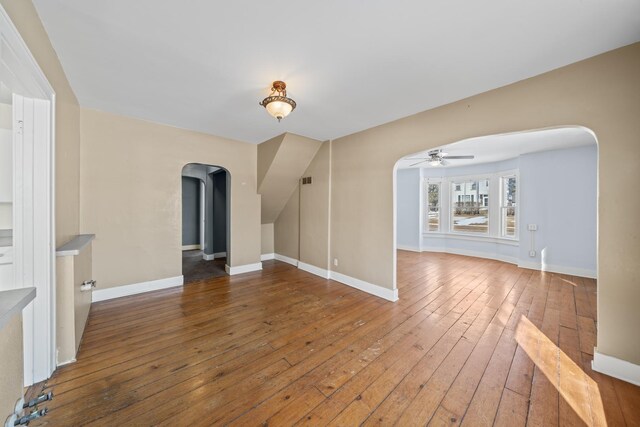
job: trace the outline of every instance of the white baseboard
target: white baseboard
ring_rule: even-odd
[[[474,251],[454,248],[434,247],[429,247],[427,248],[423,248],[421,252],[428,252],[447,253],[459,255],[468,256],[479,258],[496,260],[513,264],[518,264],[518,260],[516,257],[512,257],[505,255],[500,254],[483,252],[479,251]]]
[[[298,261],[298,268],[302,270],[306,271],[312,274],[316,275],[325,279],[329,279],[330,277],[330,271],[317,267],[316,266]]]
[[[590,278],[597,278],[597,272],[593,270],[571,267],[552,265],[546,265],[542,266],[539,262],[522,261],[518,263],[518,267],[535,270],[569,275]]]
[[[218,252],[213,254],[215,259],[219,258],[222,258],[227,256],[227,252]]]
[[[394,302],[398,300],[398,289],[393,290],[358,279],[333,271],[330,272],[331,279],[379,297]]]
[[[394,302],[398,300],[398,291],[386,288],[373,284],[339,273],[320,268],[276,253],[274,256],[276,260],[282,261],[298,267],[300,269],[323,278],[333,280],[387,300]]]
[[[592,369],[598,372],[611,376],[638,386],[640,386],[640,366],[617,358],[600,353],[596,349],[592,363]]]
[[[157,290],[169,288],[183,285],[184,279],[182,275],[173,277],[139,283],[103,289],[95,289],[92,293],[92,302],[96,302],[108,300],[116,298],[138,294]]]
[[[421,249],[418,247],[406,245],[402,245],[398,244],[396,246],[398,250],[402,250],[416,252],[421,252]]]
[[[271,260],[275,259],[275,254],[273,253],[269,253],[267,254],[261,254],[261,261]]]
[[[200,244],[196,244],[194,245],[183,245],[182,248],[183,251],[190,250],[197,250],[201,249],[201,245]]]
[[[545,265],[543,269],[541,262],[522,261],[515,257],[505,255],[451,248],[437,247],[422,248],[422,252],[434,252],[447,253],[501,261],[517,265],[518,267],[523,268],[536,270],[570,275],[591,278],[597,278],[597,272],[593,270],[562,266],[552,265]],[[397,249],[402,249],[399,245]]]
[[[230,275],[235,275],[262,270],[262,265],[259,261],[258,263],[249,264],[230,267],[232,266],[225,265],[225,271]]]
[[[203,259],[207,261],[214,260],[215,258],[215,254],[209,254],[203,253]]]
[[[60,367],[71,364],[76,363],[77,360],[74,358],[71,359],[67,361],[59,362],[55,365],[58,367]]]
[[[279,254],[275,253],[274,256],[275,259],[292,265],[297,266],[298,266],[298,260]]]

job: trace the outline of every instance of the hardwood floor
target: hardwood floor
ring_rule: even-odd
[[[594,280],[532,271],[495,261],[453,255],[398,252],[399,302],[391,303],[276,261],[265,262],[263,272],[194,282],[181,289],[172,289],[93,304],[77,363],[59,369],[43,387],[56,393],[47,416],[31,425],[79,426],[164,425],[418,425],[510,426],[529,425],[640,425],[640,388],[590,370],[595,337],[596,319],[596,284]]]
[[[203,260],[203,250],[187,250],[182,252],[182,271],[184,279],[184,283],[187,284],[197,281],[210,279],[216,277],[226,276],[225,268],[226,258],[218,258],[211,260]]]

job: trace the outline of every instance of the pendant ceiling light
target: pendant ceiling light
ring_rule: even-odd
[[[286,84],[282,81],[274,81],[272,85],[272,91],[270,95],[262,101],[260,103],[261,106],[265,107],[268,113],[279,121],[293,111],[296,107],[296,102],[292,99],[287,97],[286,90]]]

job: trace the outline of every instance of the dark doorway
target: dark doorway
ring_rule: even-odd
[[[225,267],[228,258],[229,224],[228,217],[229,207],[228,198],[230,179],[229,173],[223,168],[211,165],[195,164],[187,164],[182,171],[182,253],[184,282],[188,283],[226,275]]]

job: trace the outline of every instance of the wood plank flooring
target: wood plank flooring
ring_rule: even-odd
[[[640,425],[640,388],[590,370],[596,330],[596,282],[591,279],[525,270],[502,262],[452,255],[398,251],[398,281],[400,302],[390,303],[341,284],[320,278],[278,261],[266,261],[262,272],[197,281],[186,286],[93,304],[77,363],[58,369],[49,381],[28,392],[54,389],[55,399],[47,404],[51,413],[31,425],[73,426],[220,425],[311,425],[356,426],[393,425],[467,426]]]

